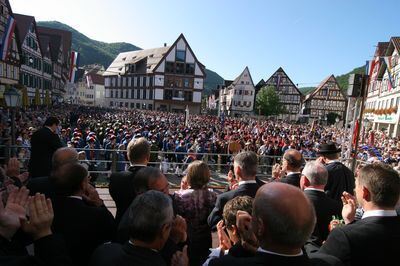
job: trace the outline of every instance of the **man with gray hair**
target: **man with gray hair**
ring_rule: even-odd
[[[127,211],[129,212],[129,234],[130,240],[123,245],[114,243],[110,244],[105,244],[96,249],[92,257],[91,265],[101,266],[122,265],[166,265],[164,260],[159,251],[163,248],[166,242],[169,237],[174,218],[171,198],[161,192],[151,190],[137,196]]]
[[[214,208],[208,218],[208,223],[211,228],[215,229],[216,225],[222,218],[223,209],[226,203],[230,200],[238,196],[251,196],[253,199],[257,191],[260,186],[256,180],[257,168],[257,164],[258,160],[257,156],[254,152],[250,151],[238,153],[234,158],[234,171],[236,178],[238,182],[238,188],[221,194],[217,198],[216,203]]]
[[[312,252],[312,250],[319,248],[326,239],[329,233],[329,226],[332,216],[339,216],[341,213],[341,205],[336,201],[328,197],[325,193],[324,188],[328,179],[328,172],[322,163],[315,161],[309,161],[305,166],[302,172],[300,182],[300,187],[313,204],[316,213],[317,221],[313,232],[306,246],[308,252]]]

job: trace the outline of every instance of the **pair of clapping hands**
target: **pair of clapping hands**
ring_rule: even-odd
[[[280,179],[285,176],[286,172],[287,171],[285,167],[278,163],[277,163],[272,166],[272,177],[275,179]]]
[[[24,187],[20,188],[21,189],[15,188],[9,191],[5,204],[0,200],[0,235],[9,240],[11,240],[16,231],[20,228],[25,232],[29,234],[36,240],[52,234],[51,227],[54,215],[51,201],[50,199],[46,199],[44,195],[38,193],[33,196],[29,196],[29,190]]]
[[[236,218],[236,226],[238,231],[241,238],[241,243],[242,247],[251,252],[254,253],[257,251],[259,245],[257,238],[252,229],[251,223],[252,221],[252,216],[248,213],[244,211],[237,211]],[[219,241],[219,247],[223,253],[231,248],[232,244],[231,240],[225,231],[226,227],[222,219],[217,225],[217,233]]]

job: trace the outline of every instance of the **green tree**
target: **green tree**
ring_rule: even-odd
[[[277,115],[285,113],[285,109],[279,99],[279,95],[276,92],[274,86],[270,86],[268,87],[265,86],[261,88],[256,97],[256,105],[257,111],[266,116]]]

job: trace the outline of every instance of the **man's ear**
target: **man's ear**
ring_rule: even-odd
[[[300,188],[303,190],[311,185],[310,184],[310,183],[308,179],[303,175],[301,175],[300,184]]]
[[[252,227],[254,228],[252,229],[256,231],[254,233],[257,238],[260,239],[261,236],[261,239],[263,235],[265,235],[266,228],[264,223],[263,223],[262,219],[258,218],[257,218],[255,222],[257,223],[256,228]],[[254,220],[254,217],[253,218]]]
[[[371,201],[371,194],[369,190],[366,186],[362,186],[362,198],[367,201]]]
[[[87,187],[89,184],[89,179],[90,178],[86,177],[82,180],[80,187],[81,185],[81,190],[84,191],[86,191]]]

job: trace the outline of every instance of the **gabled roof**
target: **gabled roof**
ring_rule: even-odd
[[[91,73],[90,73],[86,75],[90,76],[93,83],[94,84],[104,85],[104,77],[102,75]]]
[[[304,101],[306,101],[314,97],[328,82],[333,81],[338,86],[337,80],[336,79],[334,75],[333,74],[327,77],[319,84],[317,88],[308,94],[306,96]],[[344,96],[343,92],[342,92],[339,87],[339,90],[343,96]]]
[[[51,59],[51,50],[50,41],[50,37],[43,35],[38,35],[38,40],[39,38],[40,45],[42,49],[42,55],[43,57],[47,57]],[[49,47],[49,50],[46,49]]]
[[[273,77],[274,77],[277,72],[281,72],[288,78],[290,82],[294,87],[300,95],[301,96],[303,95],[301,91],[299,90],[295,84],[290,78],[287,74],[283,69],[284,68],[280,67],[270,76],[270,79],[269,77],[265,83],[264,81],[264,85]]]
[[[241,78],[245,73],[246,71],[249,75],[249,77],[252,85],[254,86],[254,84],[249,70],[247,66],[245,68],[239,76],[237,77],[236,78],[236,79],[230,84],[234,86],[237,85],[237,84]]]
[[[390,40],[389,44],[386,51],[386,56],[391,56],[395,48],[399,54],[400,52],[400,37],[392,37]]]
[[[400,37],[392,37],[391,40],[391,44],[392,42],[395,48],[398,52],[399,54],[400,52]]]
[[[23,43],[29,31],[31,25],[33,24],[35,28],[35,33],[37,37],[39,37],[38,35],[36,22],[34,17],[32,16],[25,15],[19,14],[14,14],[14,17],[16,21],[16,23],[18,27],[18,35],[20,42],[21,40],[21,44]],[[41,53],[42,55],[43,51],[39,40],[38,39],[38,45]]]
[[[156,70],[166,57],[177,44],[181,38],[186,44],[188,49],[194,58],[195,62],[197,62],[205,78],[206,75],[205,70],[205,66],[199,62],[185,38],[183,34],[181,34],[171,46],[166,46],[158,48],[149,49],[120,53],[103,74],[103,76],[114,75],[121,74],[119,75],[124,75],[126,71],[125,65],[130,64],[134,64],[143,61],[146,63],[146,73],[151,73]]]
[[[64,61],[68,64],[70,60],[68,52],[71,50],[72,42],[72,32],[65,30],[49,28],[47,27],[37,26],[37,31],[38,29],[39,34],[43,35],[52,36],[59,36],[60,40],[60,44],[62,43]],[[58,50],[60,46],[60,45],[58,45]]]
[[[164,58],[166,57],[173,48],[174,47],[175,47],[180,39],[181,39],[185,42],[190,53],[193,55],[194,61],[198,63],[201,71],[202,71],[204,78],[206,77],[205,66],[201,63],[199,61],[196,56],[193,52],[183,33],[181,33],[177,39],[175,41],[169,48],[167,52],[165,53]],[[160,61],[155,68],[156,68],[160,65],[162,61]]]
[[[255,89],[259,89],[265,85],[265,83],[264,79],[261,79],[256,85],[255,87],[257,88]]]
[[[164,57],[170,47],[166,45],[166,47],[157,48],[141,50],[120,53],[114,60],[104,73],[103,76],[111,75],[115,75],[119,74],[124,75],[126,70],[124,65],[130,64],[134,64],[144,60],[146,61],[146,72],[151,74],[158,64]]]
[[[385,55],[386,53],[386,51],[389,45],[389,42],[378,42],[375,52],[374,57],[380,57]]]

